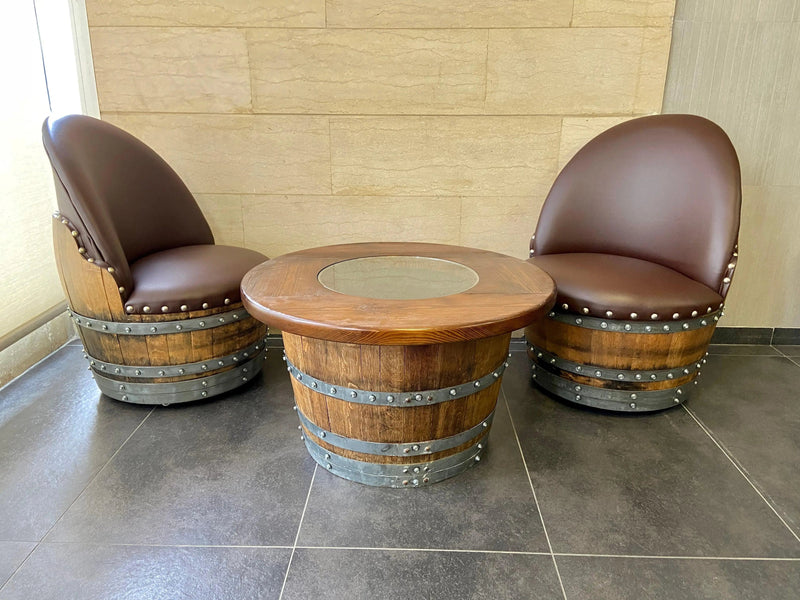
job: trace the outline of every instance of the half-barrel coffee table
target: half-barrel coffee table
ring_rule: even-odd
[[[314,248],[280,256],[254,268],[242,279],[243,304],[254,317],[282,331],[287,367],[292,379],[297,411],[307,450],[322,467],[342,477],[373,486],[415,487],[452,477],[479,461],[486,444],[506,363],[511,333],[544,316],[555,300],[554,284],[548,275],[530,263],[512,257],[478,249],[426,243],[363,243]]]

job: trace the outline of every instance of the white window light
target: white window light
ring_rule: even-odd
[[[99,117],[99,110],[93,70],[85,0],[33,0],[35,8],[51,112],[55,114],[81,113]]]

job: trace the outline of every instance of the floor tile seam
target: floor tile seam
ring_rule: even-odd
[[[789,358],[782,354],[747,354],[721,353],[716,353],[710,351],[708,356],[716,356],[739,357],[747,357],[754,358],[752,357],[767,358],[782,358],[780,357]]]
[[[796,356],[791,356],[787,354],[775,346],[770,346],[779,353],[780,356],[787,359],[795,365],[800,367],[800,357]]]
[[[27,554],[25,557],[17,567],[4,581],[0,582],[0,594],[4,590],[7,584],[11,581],[22,566],[22,565],[26,563],[30,557],[38,547],[38,542]]]
[[[86,484],[69,505],[54,522],[23,560],[13,572],[0,589],[1,592],[5,587],[16,575],[46,539],[63,517],[74,505],[91,485],[122,449],[133,436],[142,426],[153,412],[155,408],[154,406],[111,456]]]
[[[702,556],[660,555],[613,554],[597,553],[578,553],[556,552],[555,555],[561,557],[611,558],[628,559],[659,560],[685,560],[708,561],[724,561],[775,562],[800,562],[800,557],[764,557],[742,556]]]
[[[153,413],[156,407],[153,407],[129,435],[96,473],[92,477],[58,518],[39,541],[37,545],[45,542],[48,536],[65,515],[78,501],[82,497],[86,491],[122,450],[130,440],[139,430]]]
[[[564,600],[568,600],[556,557],[554,553],[551,541],[544,520],[543,515],[527,464],[522,448],[505,391],[502,387],[500,391],[508,414],[523,466],[534,500],[546,540],[550,555],[552,559],[558,581]]]
[[[409,552],[419,553],[484,554],[512,555],[535,556],[549,557],[553,556],[550,552],[499,550],[444,548],[422,548],[400,547],[345,546],[297,545],[296,549],[307,550],[317,550],[348,551],[352,550],[361,551]]]
[[[742,476],[797,541],[800,542],[800,537],[785,520],[774,505],[755,484],[735,457],[713,433],[689,408],[682,404],[681,406],[706,434]]]
[[[318,465],[315,463],[314,469],[305,501],[305,502],[298,525],[297,531],[291,550],[292,550],[287,565],[278,600],[282,599],[285,589],[294,556],[297,549],[297,545],[303,522],[308,506],[317,470]]]
[[[126,542],[82,541],[70,540],[68,541],[52,541],[40,542],[40,544],[49,545],[58,545],[67,546],[71,545],[78,546],[82,545],[89,546],[126,547],[141,548],[199,548],[222,549],[281,549],[290,550],[294,547],[290,545],[259,545],[237,544],[186,544],[148,543]]]

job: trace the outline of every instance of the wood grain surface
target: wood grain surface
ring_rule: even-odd
[[[596,330],[568,324],[549,318],[535,322],[525,329],[525,337],[532,344],[561,358],[581,364],[608,370],[622,370],[645,371],[682,368],[702,360],[706,352],[716,324],[694,330],[660,334],[636,333]],[[652,391],[679,387],[693,380],[697,375],[696,370],[686,376],[668,380],[635,382],[611,380],[571,373],[548,366],[547,368],[561,377],[575,383],[627,391]],[[529,349],[530,358],[536,358]]]
[[[499,366],[506,359],[511,333],[478,340],[438,344],[398,346],[363,345],[334,342],[295,335],[283,332],[286,356],[302,371],[329,384],[369,391],[410,392],[445,388],[481,378]],[[292,378],[296,404],[305,416],[321,428],[349,438],[377,442],[393,443],[430,441],[452,436],[476,426],[494,411],[502,379],[465,397],[430,405],[408,406],[381,406],[357,403],[331,397],[309,388]],[[404,463],[425,462],[448,456],[474,444],[489,432],[487,428],[478,433],[474,438],[455,448],[418,457],[372,455],[340,449],[304,430],[317,444],[348,458],[376,463]]]
[[[242,283],[243,305],[253,316],[285,332],[321,339],[358,344],[393,345],[419,345],[463,341],[496,336],[524,327],[545,314],[556,299],[554,284],[547,274],[525,261],[489,251],[438,244],[392,242],[336,245],[310,249],[280,256],[256,267],[246,274]],[[316,278],[322,269],[334,263],[360,257],[392,255],[433,257],[460,263],[474,270],[481,278],[474,287],[464,292],[437,298],[410,300],[375,299],[344,295],[325,288]]]
[[[129,366],[168,366],[202,361],[232,354],[262,339],[266,333],[266,326],[255,319],[245,319],[208,330],[173,333],[166,335],[119,335],[76,327],[87,354],[100,361]],[[78,252],[78,245],[68,226],[54,219],[53,238],[57,267],[70,309],[81,315],[107,321],[141,323],[172,321],[208,316],[241,308],[239,303],[206,310],[146,315],[130,315],[125,312],[117,283],[108,271],[94,263],[90,263]],[[217,372],[210,370],[202,374],[160,378],[135,378],[121,377],[108,373],[103,375],[123,381],[146,383],[163,383],[197,378]],[[233,367],[227,366],[218,370],[222,372]]]

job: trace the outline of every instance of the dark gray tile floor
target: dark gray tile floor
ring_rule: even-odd
[[[101,397],[85,368],[80,347],[72,343],[0,391],[0,600],[23,598],[198,599],[548,598],[559,599],[794,599],[800,586],[800,356],[797,346],[713,346],[696,393],[685,406],[650,415],[617,415],[584,409],[555,400],[531,385],[525,353],[514,352],[505,376],[487,453],[479,465],[456,478],[422,489],[378,490],[346,481],[314,466],[299,438],[288,378],[277,350],[268,358],[264,377],[216,401],[173,407],[137,407]]]

